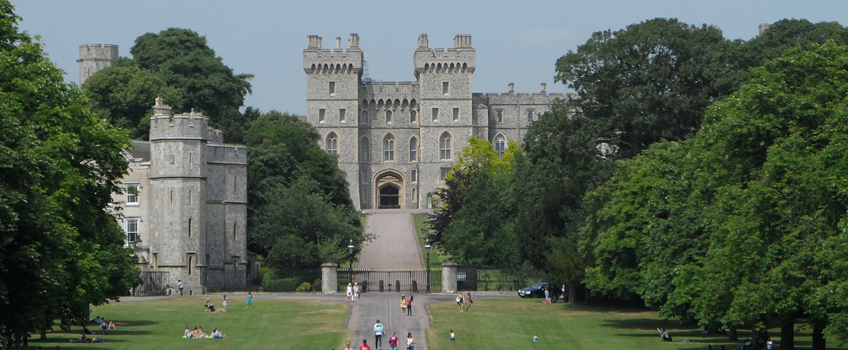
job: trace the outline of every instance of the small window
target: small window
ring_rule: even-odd
[[[325,123],[325,109],[319,109],[319,123]]]
[[[193,257],[192,253],[191,255],[190,253],[188,256],[188,275],[192,275]]]
[[[440,139],[440,160],[451,160],[451,136],[447,132],[442,135]]]
[[[417,189],[413,188],[412,191],[412,199],[413,203],[418,203],[417,193]]]
[[[496,118],[498,123],[499,123],[503,122],[503,110],[497,110],[496,113]]]
[[[368,123],[368,112],[366,111],[362,111],[360,121],[362,123]]]
[[[339,112],[339,120],[341,123],[345,123],[346,121],[346,110],[344,109],[340,109]]]
[[[527,111],[527,119],[528,123],[532,123],[534,120],[534,114],[535,114],[533,109],[531,109]]]
[[[410,113],[410,123],[416,123],[417,121],[417,111],[415,110],[411,110]]]
[[[327,136],[326,145],[326,152],[329,154],[334,155],[338,155],[338,142],[337,137],[335,133],[331,133]]]
[[[367,138],[363,138],[360,143],[360,161],[363,162],[368,162],[370,157],[370,155],[369,142]]]
[[[417,183],[418,181],[418,176],[417,169],[412,169],[414,170],[411,170],[410,178],[412,183]]]
[[[335,94],[335,82],[329,82],[329,92],[330,96],[334,96]]]
[[[238,228],[237,223],[233,223],[233,240],[234,242],[237,241],[238,232]]]
[[[136,184],[131,184],[126,186],[126,192],[127,196],[126,200],[126,204],[133,205],[137,205],[139,201],[138,192],[138,185]]]
[[[386,123],[389,124],[392,122],[392,118],[393,114],[391,110],[387,110],[385,113]]]
[[[442,87],[444,96],[445,95],[449,95],[449,82],[443,82]]]
[[[439,108],[432,108],[432,121],[438,121],[439,113]]]
[[[501,157],[504,155],[506,147],[506,141],[504,136],[502,135],[498,135],[495,139],[494,143],[494,147],[497,152],[498,152],[498,156]]]
[[[459,120],[459,108],[453,108],[453,120],[454,122],[458,122]]]
[[[188,221],[188,236],[191,237],[192,235],[192,222],[193,224],[192,218],[189,218]]]
[[[384,161],[394,161],[394,138],[390,135],[388,135],[384,140]]]
[[[418,160],[417,155],[418,144],[417,143],[417,138],[414,137],[410,139],[409,148],[409,158],[410,162],[415,162]]]
[[[444,168],[440,168],[440,181],[444,182],[450,170],[450,168],[446,167],[442,167]]]
[[[133,243],[140,242],[138,231],[138,218],[128,218],[126,227],[127,243]]]

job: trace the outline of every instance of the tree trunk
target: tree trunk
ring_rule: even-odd
[[[40,333],[40,340],[47,340],[46,330],[42,329]]]
[[[781,327],[781,331],[780,350],[795,350],[794,334],[794,321],[790,320],[783,323]]]
[[[566,285],[568,297],[568,303],[570,304],[574,304],[576,300],[576,295],[577,291],[576,284],[574,283],[570,283]]]
[[[824,326],[820,325],[814,325],[813,329],[812,340],[813,350],[826,350],[826,341],[823,332]]]
[[[728,334],[730,342],[731,341],[738,341],[738,334],[736,326],[734,324],[730,324],[729,327]]]

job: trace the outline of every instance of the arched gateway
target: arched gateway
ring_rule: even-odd
[[[397,209],[402,208],[403,201],[403,179],[399,172],[388,170],[377,174],[375,178],[375,201],[378,209]]]

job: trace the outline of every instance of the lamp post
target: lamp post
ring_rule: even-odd
[[[429,239],[427,239],[425,247],[426,256],[427,274],[426,282],[427,284],[426,289],[426,293],[430,293],[431,292],[430,279],[430,258],[429,258],[431,246],[430,245]]]
[[[349,250],[349,284],[352,283],[352,268],[353,254],[354,248],[353,243],[351,238],[348,248]]]

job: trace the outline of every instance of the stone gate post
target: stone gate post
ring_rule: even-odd
[[[442,269],[442,292],[451,294],[457,292],[457,271],[458,265],[453,262],[446,262],[441,265]]]
[[[329,294],[333,294],[337,293],[338,287],[337,289],[338,279],[337,274],[338,264],[329,262],[331,263],[325,263],[321,265],[322,273],[322,293]]]

